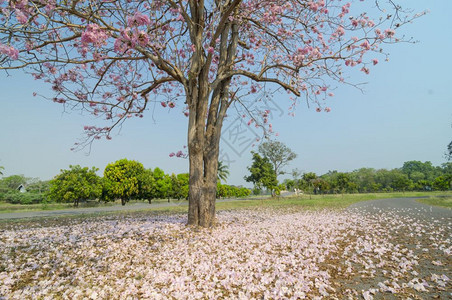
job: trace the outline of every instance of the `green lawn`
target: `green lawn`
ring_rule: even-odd
[[[358,194],[330,195],[302,195],[290,197],[258,199],[253,198],[245,200],[237,200],[225,202],[217,202],[216,207],[218,211],[225,210],[265,207],[282,208],[322,209],[328,208],[333,209],[341,209],[357,202],[376,199],[406,197],[430,197],[423,199],[419,199],[420,202],[432,205],[451,207],[452,192],[398,192],[394,193],[380,193]],[[17,212],[50,210],[71,209],[75,209],[72,204],[55,203],[26,205],[3,203],[0,202],[0,213]],[[150,207],[144,211],[169,212],[187,212],[187,206],[172,206],[170,207]],[[95,202],[81,203],[79,207],[94,207],[118,205],[120,203],[101,203]],[[152,203],[167,203],[164,198],[159,200],[153,200]],[[116,213],[126,213],[124,212],[113,212]],[[136,203],[136,201],[132,201],[131,203]]]
[[[50,203],[22,205],[23,204],[12,204],[4,202],[0,202],[0,213],[22,212],[33,211],[48,211],[52,210],[73,209],[78,209],[71,203]],[[119,205],[120,203],[119,201],[106,203],[95,201],[88,202],[83,202],[79,204],[79,208],[96,207],[106,207],[110,206]],[[152,203],[164,203],[168,201],[165,199],[160,199],[156,200],[152,200]],[[142,201],[132,201],[129,203],[144,202]]]
[[[416,201],[429,205],[437,206],[441,207],[452,208],[452,196],[449,194],[448,196],[438,197],[433,197],[421,199],[419,199]]]
[[[396,192],[392,193],[380,193],[358,194],[330,195],[303,195],[285,198],[257,200],[239,200],[231,202],[216,203],[217,210],[223,210],[243,208],[268,207],[296,207],[306,209],[342,209],[347,207],[352,204],[357,202],[377,199],[392,198],[415,197],[434,197],[440,195],[449,195],[452,197],[452,192]]]

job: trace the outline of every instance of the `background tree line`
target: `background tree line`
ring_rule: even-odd
[[[46,202],[73,203],[76,207],[81,202],[89,200],[97,200],[107,202],[119,200],[124,205],[131,200],[145,200],[151,203],[153,199],[188,199],[189,177],[188,173],[176,174],[167,174],[161,168],[147,169],[139,162],[133,160],[121,159],[106,166],[102,177],[97,174],[98,169],[94,167],[90,168],[77,165],[68,167],[70,169],[63,170],[50,181],[43,181],[27,178],[22,175],[15,175],[3,178],[0,182],[0,200],[16,204],[29,204]],[[219,173],[217,197],[246,197],[252,192],[248,189],[222,184],[221,180],[225,181],[229,173],[227,167],[219,161]],[[20,186],[26,187],[21,191]]]
[[[283,169],[298,156],[291,149],[281,142],[269,140],[260,145],[257,152],[252,152],[252,164],[248,168],[250,175],[243,177],[246,181],[254,184],[254,194],[260,194],[264,189],[275,195],[284,190],[298,190],[308,193],[361,193],[403,191],[427,191],[438,190],[443,191],[451,189],[452,171],[452,162],[445,163],[440,166],[433,166],[431,162],[411,161],[405,162],[402,167],[390,170],[383,169],[363,168],[349,172],[330,171],[320,176],[312,172],[307,172],[303,174],[296,169],[292,171],[292,179],[285,179],[281,184],[278,180],[278,175],[287,174]]]
[[[330,171],[325,174],[319,176],[312,172],[305,173],[299,178],[295,177],[284,181],[284,184],[287,190],[299,189],[305,192],[311,193],[362,193],[377,192],[406,191],[443,191],[451,189],[452,173],[452,162],[445,163],[440,166],[433,166],[431,162],[411,161],[406,161],[401,168],[396,168],[391,170],[383,169],[363,168],[349,172]]]

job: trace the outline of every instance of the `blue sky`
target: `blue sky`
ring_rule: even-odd
[[[452,19],[449,15],[452,10],[452,1],[398,1],[403,5],[411,7],[416,11],[429,10],[430,13],[404,28],[404,32],[420,42],[415,44],[400,44],[384,47],[390,54],[390,61],[380,63],[371,70],[371,75],[365,75],[360,72],[350,73],[353,82],[368,82],[364,87],[365,93],[351,87],[340,86],[334,91],[335,97],[329,99],[330,113],[317,113],[313,107],[309,108],[303,102],[298,106],[295,117],[290,117],[284,112],[282,116],[276,114],[272,118],[273,127],[279,133],[278,140],[287,144],[299,156],[287,169],[297,168],[302,171],[323,174],[329,170],[350,171],[362,167],[385,168],[396,168],[410,160],[431,161],[435,166],[445,162],[444,153],[447,145],[452,139],[452,62],[450,58],[452,51]],[[176,113],[170,113],[158,109],[147,112],[144,119],[127,121],[119,134],[110,141],[103,140],[94,143],[89,155],[84,151],[75,152],[70,150],[73,145],[83,135],[83,126],[98,122],[87,114],[73,111],[64,112],[61,105],[32,96],[33,91],[45,93],[50,89],[46,86],[19,72],[0,74],[0,112],[0,165],[5,167],[5,176],[17,174],[44,179],[50,179],[71,164],[97,167],[102,171],[108,163],[123,158],[139,160],[147,168],[160,167],[168,173],[188,172],[188,161],[183,159],[170,158],[168,154],[182,148],[186,143],[187,119]],[[223,159],[229,161],[231,175],[227,183],[248,185],[243,179],[251,162],[250,151],[257,149],[246,145],[238,146],[226,123],[223,138],[222,149]],[[285,111],[290,104],[286,99],[273,99]],[[246,137],[251,139],[254,135],[248,130]]]

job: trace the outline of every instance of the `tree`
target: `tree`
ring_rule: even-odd
[[[300,187],[305,191],[313,192],[314,185],[314,181],[318,178],[316,174],[313,172],[303,173],[300,183]]]
[[[27,178],[23,175],[12,175],[2,179],[0,183],[0,191],[1,191],[5,192],[9,190],[16,191],[21,184],[27,184],[27,183],[29,179]]]
[[[272,165],[266,157],[261,157],[258,153],[252,152],[253,157],[253,161],[252,165],[247,169],[252,173],[244,178],[247,182],[251,182],[254,184],[255,188],[260,189],[264,187],[271,191],[273,196],[273,190],[277,189],[278,183],[275,173],[274,173]]]
[[[180,199],[187,199],[188,197],[189,174],[185,173],[181,174],[177,174],[179,175],[172,174],[171,177],[171,197],[172,197],[179,200]]]
[[[188,199],[189,193],[189,174],[187,173],[177,174],[177,178],[181,185],[181,194],[179,195],[181,198]]]
[[[403,191],[409,190],[412,185],[413,187],[413,182],[411,181],[407,175],[401,172],[397,169],[393,169],[392,171],[391,169],[391,185],[394,190],[399,191]]]
[[[435,180],[433,182],[433,187],[435,190],[439,190],[444,191],[451,189],[452,177],[451,175],[442,175],[435,178]]]
[[[217,179],[226,182],[226,180],[229,175],[229,169],[228,165],[223,164],[223,162],[222,161],[218,161],[218,170]]]
[[[387,54],[380,48],[382,44],[399,42],[394,30],[419,16],[410,17],[391,0],[386,8],[384,3],[378,3],[376,13],[385,14],[374,22],[365,12],[352,16],[351,4],[338,1],[324,1],[224,0],[220,1],[190,0],[121,0],[115,1],[59,0],[44,2],[39,0],[19,1],[0,0],[0,69],[24,69],[37,79],[45,81],[53,87],[54,95],[48,98],[69,108],[86,110],[107,120],[106,126],[86,126],[87,140],[82,145],[90,144],[94,139],[111,138],[113,130],[130,117],[142,117],[152,102],[160,102],[165,109],[180,108],[188,118],[188,149],[190,177],[188,223],[208,227],[215,221],[215,201],[221,128],[228,109],[232,106],[248,115],[249,123],[273,131],[267,119],[271,112],[266,108],[249,110],[250,104],[283,91],[289,93],[292,100],[311,99],[319,110],[330,110],[322,101],[333,95],[330,91],[335,85],[343,83],[347,68],[355,66],[368,75],[371,66],[378,63],[377,57]]]
[[[259,152],[263,157],[267,158],[271,162],[273,166],[273,170],[277,179],[278,175],[284,174],[283,168],[291,161],[297,157],[297,156],[292,150],[282,143],[278,141],[270,141],[262,143],[259,147]]]
[[[27,182],[27,186],[26,188],[28,192],[37,193],[46,193],[49,191],[50,185],[50,181],[43,181],[38,178],[32,178]]]
[[[452,141],[448,144],[446,153],[446,157],[448,160],[452,160]]]
[[[160,199],[168,199],[168,203],[171,196],[172,186],[172,181],[170,176],[166,174],[165,174],[163,170],[157,167],[156,167],[153,172],[153,176],[155,181],[155,198]]]
[[[99,170],[93,167],[90,169],[87,167],[82,168],[79,164],[74,166],[70,165],[69,170],[61,170],[60,174],[54,177],[50,182],[50,190],[48,195],[50,199],[59,202],[69,203],[73,202],[77,207],[80,201],[99,198],[101,196],[102,192],[101,178],[95,173]]]
[[[408,161],[403,164],[403,165],[400,171],[407,175],[410,179],[414,180],[418,178],[420,173],[424,174],[424,178],[420,179],[425,179],[431,181],[438,176],[439,176],[441,171],[434,167],[430,161],[423,162],[419,161]]]
[[[156,184],[155,179],[153,176],[153,172],[149,169],[145,169],[144,171],[137,176],[139,186],[138,187],[138,193],[137,198],[144,199],[148,199],[150,205],[155,196],[156,192]]]
[[[0,175],[3,176],[3,174],[2,170],[4,170],[4,167],[2,166],[0,166]]]
[[[123,206],[130,200],[139,198],[140,194],[140,190],[142,175],[145,171],[145,170],[142,164],[133,160],[122,159],[107,165],[104,171],[105,184],[108,188],[105,193],[107,194],[109,199],[120,199]]]

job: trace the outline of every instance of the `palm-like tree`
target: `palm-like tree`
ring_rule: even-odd
[[[1,177],[3,174],[2,170],[4,170],[4,167],[2,166],[0,166],[0,173]]]
[[[222,163],[224,162],[221,161],[218,161],[218,168],[217,179],[226,182],[227,177],[229,176],[229,172],[228,168],[230,168],[226,165]]]

